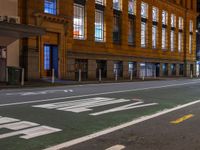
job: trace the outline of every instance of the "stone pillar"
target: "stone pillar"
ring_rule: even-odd
[[[124,61],[123,64],[123,77],[124,79],[128,79],[129,77],[129,71],[128,73],[129,70],[128,65],[128,61]]]
[[[137,77],[140,78],[140,62],[137,62],[136,66],[137,68]]]
[[[96,60],[88,60],[88,79],[91,80],[96,80],[96,69],[97,67]]]
[[[160,63],[160,68],[159,77],[162,77],[163,75],[163,63]]]
[[[113,73],[114,65],[114,61],[110,60],[108,60],[107,63],[107,78],[110,79],[114,79],[114,71]]]
[[[71,80],[75,80],[75,59],[71,58],[70,57],[67,61],[67,65],[66,63],[67,69],[67,79]]]
[[[171,65],[172,64],[168,63],[168,75],[170,78],[171,74]]]
[[[179,72],[180,64],[176,64],[176,76],[179,76]]]

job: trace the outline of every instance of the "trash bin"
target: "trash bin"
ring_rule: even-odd
[[[13,67],[9,66],[8,68],[7,66],[8,83],[10,85],[15,85],[20,84],[21,80],[22,69],[17,67]]]

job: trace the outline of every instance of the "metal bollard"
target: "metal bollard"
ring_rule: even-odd
[[[101,82],[102,81],[101,70],[100,68],[99,70],[99,82]]]
[[[77,81],[81,82],[82,78],[81,80],[81,69],[79,69],[79,80]]]
[[[22,72],[21,81],[21,86],[24,86],[24,68],[22,68]]]
[[[55,71],[56,70],[52,69],[52,84],[56,83],[55,82]]]
[[[115,81],[119,80],[118,79],[118,70],[116,70],[115,75]]]

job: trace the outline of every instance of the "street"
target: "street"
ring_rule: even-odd
[[[122,149],[139,150],[166,150],[170,149],[175,150],[194,150],[200,148],[199,141],[199,130],[198,130],[200,119],[199,113],[200,99],[200,80],[196,79],[170,79],[172,80],[134,82],[97,84],[84,85],[63,86],[44,88],[14,89],[6,90],[0,90],[0,147],[4,150],[37,150],[41,149],[52,150],[56,149],[71,150],[118,150]]]

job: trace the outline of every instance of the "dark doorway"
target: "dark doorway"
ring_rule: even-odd
[[[156,73],[156,77],[159,77],[160,75],[160,64],[158,63],[155,64]]]
[[[0,82],[5,82],[6,78],[6,48],[4,47],[0,47]]]
[[[81,72],[81,80],[87,80],[88,78],[88,60],[86,59],[76,59],[75,62],[75,80],[79,80],[79,69]]]
[[[58,46],[56,45],[44,45],[44,70],[45,76],[52,76],[52,69],[54,69],[55,73],[55,77],[58,77],[58,71],[59,73],[58,68]]]
[[[97,63],[96,74],[96,78],[99,78],[99,71],[101,68],[101,76],[102,78],[106,78],[107,76],[107,61],[105,60],[97,60],[96,63]]]

